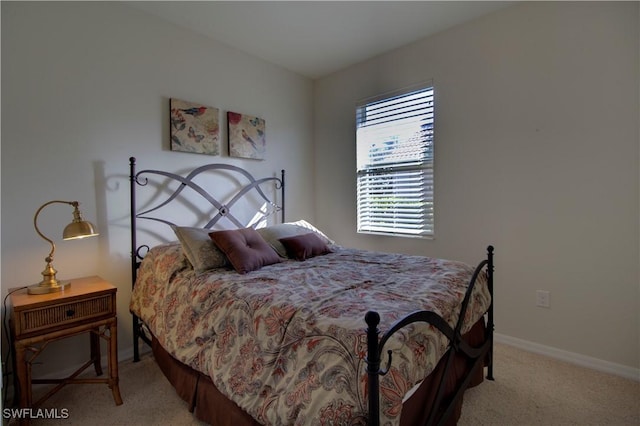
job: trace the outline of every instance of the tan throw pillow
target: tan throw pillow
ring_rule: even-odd
[[[182,227],[174,226],[173,229],[180,242],[185,255],[193,267],[196,274],[200,274],[208,270],[221,267],[228,265],[227,259],[224,253],[220,251],[209,237],[210,229],[191,227]]]

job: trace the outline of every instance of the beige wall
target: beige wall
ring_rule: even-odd
[[[71,218],[71,210],[63,206],[51,206],[40,215],[39,224],[43,232],[56,240],[55,262],[61,279],[98,273],[118,286],[119,345],[123,356],[131,353],[131,319],[128,309],[130,294],[128,157],[137,156],[139,168],[163,168],[177,171],[217,160],[245,167],[257,175],[272,175],[284,167],[290,177],[287,186],[289,218],[312,217],[313,200],[308,190],[312,183],[312,81],[116,2],[76,2],[62,3],[2,2],[2,152],[1,187],[2,215],[2,295],[8,288],[38,283],[49,246],[35,234],[32,221],[37,207],[51,199],[80,200],[85,216],[99,227],[101,237],[73,242],[61,241],[62,228]],[[169,151],[168,120],[170,96],[220,108],[223,156],[215,157]],[[265,161],[230,159],[226,147],[226,110],[259,116],[266,120],[267,152]],[[44,351],[42,371],[55,371],[83,362],[89,347],[84,335],[70,343],[63,341]],[[68,362],[59,362],[63,352],[71,358]]]
[[[243,166],[258,174],[287,169],[288,218],[307,217],[344,245],[460,259],[476,263],[489,243],[496,245],[496,313],[497,333],[637,370],[639,365],[639,160],[638,3],[522,3],[314,82],[118,3],[56,3],[2,2],[1,294],[9,288],[37,282],[48,247],[34,232],[32,221],[36,208],[50,199],[79,199],[86,215],[100,227],[100,238],[76,242],[58,242],[55,264],[62,278],[98,273],[119,286],[120,352],[130,354],[128,199],[128,156],[138,156],[141,167],[188,168],[214,159]],[[436,239],[430,240],[391,238],[355,234],[355,185],[354,108],[356,100],[434,78],[437,100],[436,133]],[[266,118],[269,155],[263,163],[222,157],[210,157],[168,152],[168,97],[178,97]],[[81,338],[68,345],[53,346],[43,369],[50,371],[67,367],[60,359],[64,352],[77,364],[88,345]],[[62,206],[49,208],[41,220],[42,229],[53,236],[69,217]],[[551,309],[535,308],[535,290],[551,291]]]
[[[519,4],[321,79],[315,85],[316,218],[318,226],[344,245],[459,259],[474,263],[480,260],[488,243],[496,246],[496,330],[499,334],[620,366],[619,371],[637,375],[639,364],[639,138],[639,62],[638,3],[539,2]],[[436,104],[435,239],[429,241],[356,234],[355,185],[354,107],[357,100],[421,82],[434,79]],[[550,291],[550,309],[535,307],[537,289]]]

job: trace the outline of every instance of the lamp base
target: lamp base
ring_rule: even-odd
[[[38,284],[28,287],[27,292],[32,295],[37,294],[43,294],[54,293],[64,291],[70,288],[71,284],[69,281],[57,282],[54,284]]]

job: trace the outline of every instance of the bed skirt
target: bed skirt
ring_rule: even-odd
[[[259,426],[260,424],[248,414],[218,391],[209,377],[181,363],[171,356],[154,338],[152,342],[152,348],[155,359],[161,370],[175,389],[178,395],[189,404],[189,411],[193,412],[198,419],[212,425],[219,426]],[[434,370],[422,383],[415,392],[403,405],[400,426],[419,425],[426,424],[428,416],[431,411],[437,390],[437,386],[444,372],[446,356],[445,355]],[[483,369],[479,368],[472,373],[472,366],[463,355],[458,354],[455,359],[453,367],[445,381],[446,390],[445,401],[455,388],[457,383],[461,382],[469,374],[473,373],[469,387],[476,386],[483,382]],[[480,346],[485,339],[485,320],[481,318],[464,337],[471,346]],[[461,398],[448,421],[446,425],[455,425],[461,414],[462,402]]]

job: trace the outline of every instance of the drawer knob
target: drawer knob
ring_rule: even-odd
[[[69,317],[73,316],[75,313],[76,312],[72,309],[68,309],[66,312],[66,315]]]

